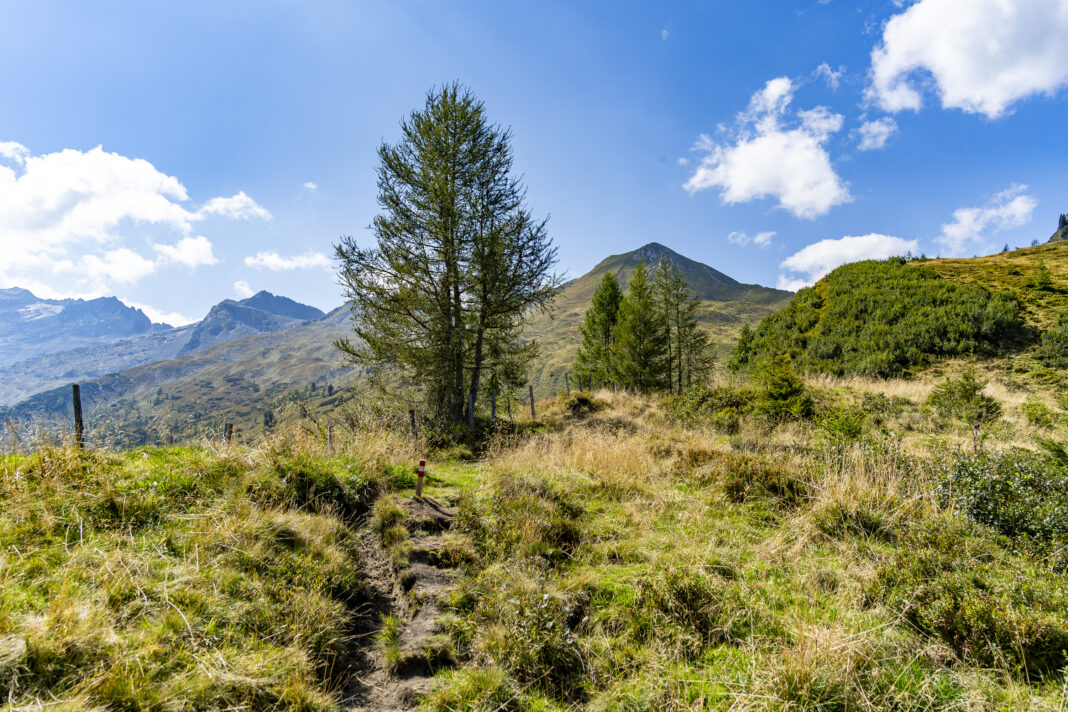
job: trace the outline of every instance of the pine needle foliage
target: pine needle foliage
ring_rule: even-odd
[[[644,264],[639,263],[631,279],[627,294],[620,305],[618,321],[614,330],[613,359],[616,376],[621,383],[642,393],[652,393],[663,389],[667,386],[668,348],[669,333],[659,311],[654,288]]]
[[[578,350],[575,367],[576,373],[591,382],[600,382],[612,379],[613,375],[611,357],[614,340],[614,329],[618,320],[620,305],[623,299],[623,293],[614,272],[606,272],[596,290],[590,307],[587,311],[583,323],[580,327],[582,342]]]

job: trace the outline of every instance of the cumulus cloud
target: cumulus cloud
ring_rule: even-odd
[[[917,251],[919,242],[881,234],[873,233],[861,236],[847,236],[837,239],[825,239],[807,246],[784,260],[780,265],[778,288],[793,291],[809,286],[837,267],[845,264],[868,259],[883,259]]]
[[[213,253],[212,243],[204,236],[184,238],[174,245],[154,244],[152,246],[159,256],[160,263],[177,263],[192,268],[202,265],[212,265],[218,262]]]
[[[988,241],[990,233],[1022,226],[1030,222],[1038,201],[1026,193],[1027,185],[1014,185],[992,197],[986,206],[980,207],[961,208],[954,211],[952,222],[943,225],[938,242],[944,246],[946,254],[953,256],[960,256],[970,250],[985,250],[991,247]]]
[[[881,43],[872,50],[870,84],[866,95],[886,111],[917,110],[923,105],[923,90],[930,85],[937,91],[943,108],[954,108],[995,118],[1009,112],[1016,101],[1038,94],[1051,94],[1068,83],[1068,0],[921,0],[888,20],[884,27]]]
[[[837,69],[832,69],[828,63],[822,62],[813,73],[814,78],[823,80],[832,91],[836,91],[839,87],[846,68],[840,65]]]
[[[279,271],[319,267],[319,268],[331,269],[331,261],[321,253],[310,251],[302,255],[296,255],[288,257],[282,256],[274,251],[262,251],[253,256],[249,256],[244,259],[246,266],[257,268],[263,268],[274,271]]]
[[[240,280],[233,283],[233,287],[235,291],[240,297],[245,298],[253,296],[254,292],[247,281]]]
[[[268,220],[273,217],[270,213],[242,191],[229,198],[218,197],[210,199],[196,214],[201,218],[211,215],[218,215],[233,219],[259,219]]]
[[[63,293],[73,295],[108,294],[115,284],[131,284],[167,264],[183,264],[191,267],[214,263],[210,242],[203,236],[193,236],[193,227],[210,216],[238,219],[268,219],[270,214],[242,191],[231,197],[213,198],[198,208],[189,204],[188,192],[178,178],[163,173],[147,161],[105,151],[99,146],[85,152],[73,149],[38,155],[14,141],[0,143],[0,236],[3,240],[4,258],[0,265],[0,286],[46,285],[61,279]],[[124,239],[133,226],[158,234],[177,234],[177,243],[154,245],[155,260],[136,252]]]
[[[316,183],[309,181],[303,184],[304,188],[310,191],[317,191],[318,187]]]
[[[892,136],[897,132],[898,128],[896,121],[890,117],[884,117],[879,119],[864,122],[858,130],[859,140],[858,149],[864,151],[881,149],[886,146]]]
[[[739,115],[736,127],[725,142],[718,142],[703,134],[694,148],[706,154],[684,187],[691,194],[705,189],[719,188],[721,201],[727,204],[745,203],[768,197],[776,198],[780,207],[801,218],[813,219],[825,214],[835,206],[852,200],[848,187],[836,174],[824,145],[831,136],[842,129],[843,117],[823,107],[798,112],[793,117],[788,112],[794,90],[793,81],[785,76],[769,80],[763,89],[754,94],[746,111]]]
[[[777,233],[773,231],[760,232],[752,236],[749,235],[745,232],[740,231],[730,232],[727,238],[729,243],[741,246],[747,245],[751,243],[759,247],[766,247],[772,244],[772,240]]]

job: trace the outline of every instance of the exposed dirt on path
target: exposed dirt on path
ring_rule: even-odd
[[[367,578],[369,604],[361,614],[354,651],[355,675],[344,695],[343,708],[351,712],[371,712],[414,709],[421,697],[429,691],[434,672],[453,664],[447,648],[435,644],[435,636],[440,632],[441,600],[455,585],[461,574],[458,569],[443,567],[441,554],[445,536],[452,524],[454,512],[441,502],[426,498],[397,501],[406,512],[405,527],[410,531],[408,565],[398,571],[372,531],[364,531],[361,537],[361,551]],[[382,641],[385,616],[392,616],[399,620],[399,632],[389,653]]]

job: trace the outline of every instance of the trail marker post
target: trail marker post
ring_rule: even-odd
[[[531,417],[532,421],[535,420],[535,407],[534,400],[533,385],[528,386],[529,390],[530,405]]]
[[[72,390],[73,408],[75,431],[75,443],[78,448],[84,448],[84,428],[82,408],[80,393],[80,386],[77,384],[72,384]]]
[[[420,459],[417,469],[417,479],[416,498],[422,498],[423,484],[424,484],[425,468],[426,463],[424,459]]]

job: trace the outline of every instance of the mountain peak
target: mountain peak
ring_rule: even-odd
[[[321,310],[295,301],[289,298],[275,295],[265,290],[262,290],[251,297],[244,299],[236,303],[246,306],[268,312],[268,313],[306,321],[321,319],[325,315]]]

